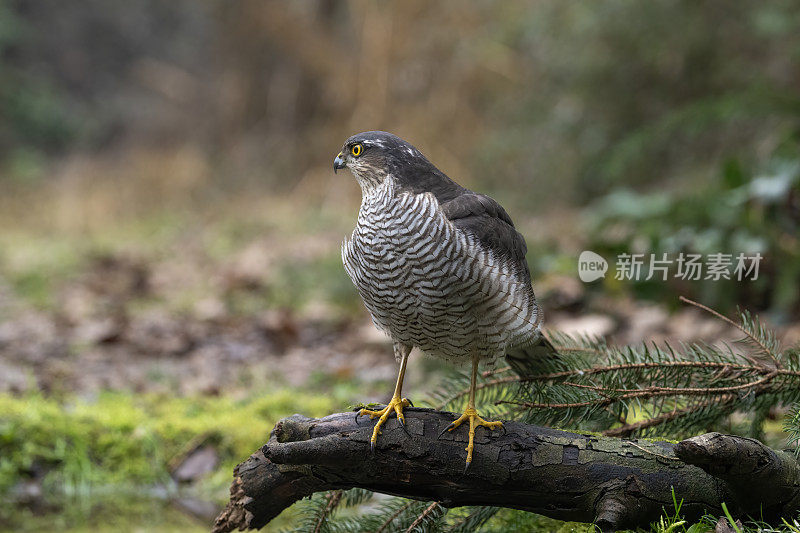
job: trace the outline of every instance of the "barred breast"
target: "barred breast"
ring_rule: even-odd
[[[538,336],[539,317],[529,280],[523,278],[519,266],[495,254],[471,236],[456,228],[443,214],[435,197],[430,193],[414,194],[398,191],[394,180],[389,176],[383,184],[364,196],[353,235],[342,244],[342,258],[346,270],[359,292],[376,325],[396,341],[415,346],[431,355],[459,362],[469,360],[474,356],[492,359],[505,353],[509,347],[527,344]]]

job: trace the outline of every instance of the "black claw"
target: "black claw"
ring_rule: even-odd
[[[414,407],[413,403],[412,401],[407,399],[408,402],[410,407]]]
[[[504,430],[503,431],[502,435],[499,436],[505,436],[507,433],[507,429],[506,431],[505,425],[501,425],[503,426],[500,426],[500,429]]]
[[[375,449],[376,443],[372,441],[370,443],[370,452],[373,456],[375,452]]]
[[[355,422],[357,426],[358,424],[358,419],[360,415],[360,409],[355,412]]]
[[[466,475],[470,467],[471,463],[472,462],[468,461],[467,460],[465,468],[463,472],[464,475]]]
[[[454,423],[451,423],[438,435],[437,440],[438,440],[447,432],[454,427]]]
[[[398,417],[398,421],[401,427],[407,435],[411,436],[410,435],[407,428],[405,423],[403,419]]]

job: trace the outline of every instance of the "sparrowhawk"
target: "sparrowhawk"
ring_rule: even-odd
[[[403,409],[411,403],[400,395],[409,354],[414,346],[430,355],[458,363],[472,363],[472,372],[468,403],[463,415],[447,427],[450,431],[469,420],[467,468],[472,461],[475,429],[481,425],[491,429],[502,427],[502,422],[487,422],[475,410],[475,388],[479,361],[505,356],[515,370],[525,368],[525,362],[546,356],[553,351],[540,332],[542,315],[535,298],[525,257],[527,244],[502,206],[489,197],[461,187],[433,165],[417,148],[391,133],[370,130],[350,137],[334,160],[334,170],[349,168],[362,189],[362,201],[353,235],[342,244],[342,262],[377,326],[391,337],[400,369],[393,397],[382,410],[360,410],[360,414],[379,418],[370,437],[373,450],[382,425],[393,412],[404,425]]]

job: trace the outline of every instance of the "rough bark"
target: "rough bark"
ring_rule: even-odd
[[[370,455],[368,443],[373,423],[364,417],[356,418],[353,413],[339,413],[316,420],[297,415],[281,420],[274,428],[269,442],[236,468],[230,502],[216,520],[214,532],[262,527],[294,502],[315,492],[358,487],[419,500],[439,501],[443,506],[488,505],[526,510],[559,519],[595,523],[604,530],[646,527],[664,511],[673,509],[672,487],[678,500],[683,499],[682,513],[691,520],[706,512],[719,513],[722,501],[735,516],[750,515],[769,522],[779,522],[782,516],[796,516],[800,508],[800,467],[791,452],[772,450],[754,439],[711,433],[676,443],[614,438],[562,431],[514,422],[505,422],[505,431],[477,430],[475,455],[469,471],[464,473],[466,427],[438,437],[456,415],[425,409],[406,408],[406,431],[392,418],[380,435],[376,452]]]

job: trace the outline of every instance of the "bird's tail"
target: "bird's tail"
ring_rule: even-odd
[[[528,377],[556,371],[563,370],[563,361],[556,349],[542,334],[536,341],[530,344],[513,348],[508,351],[505,356],[506,360],[514,372],[515,372],[521,377]]]

